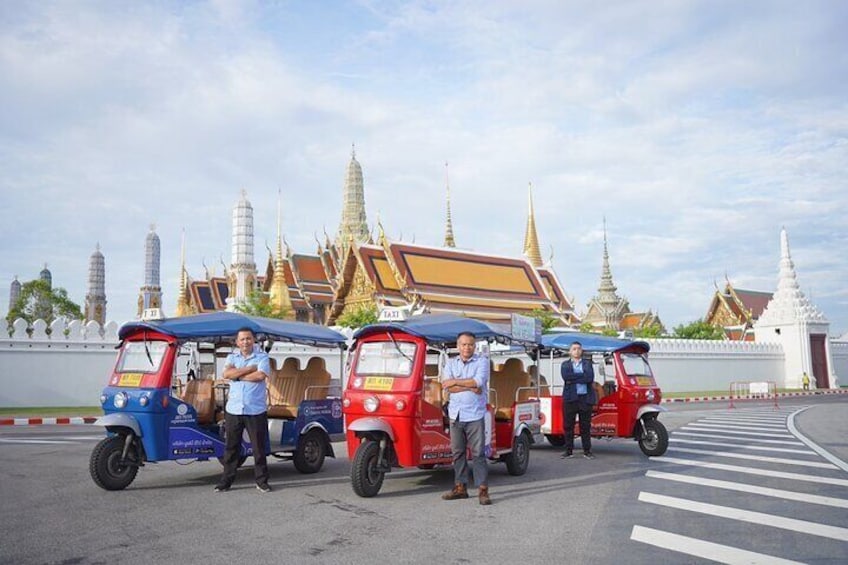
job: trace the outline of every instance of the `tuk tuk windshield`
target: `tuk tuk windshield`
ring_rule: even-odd
[[[409,377],[412,372],[413,361],[417,348],[416,344],[408,342],[369,342],[360,344],[355,371],[359,375],[381,375],[399,377]]]
[[[149,373],[158,371],[168,346],[167,342],[161,341],[140,341],[136,342],[126,342],[123,349],[117,371],[121,373],[128,372],[140,372]]]
[[[651,369],[644,355],[633,353],[623,353],[621,356],[625,371],[628,376],[635,377],[640,376],[653,377]]]

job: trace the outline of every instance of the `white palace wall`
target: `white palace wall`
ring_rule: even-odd
[[[785,367],[783,348],[778,344],[728,341],[671,339],[648,339],[651,349],[649,358],[657,383],[664,392],[709,391],[729,390],[731,383],[735,381],[774,381],[778,388],[783,388]]]
[[[32,337],[27,335],[25,321],[17,320],[13,336],[0,339],[0,407],[55,406],[96,406],[102,389],[115,362],[118,324],[109,321],[103,329],[95,321],[84,325],[73,321],[67,328],[61,321],[54,324],[51,335],[46,333],[46,324],[39,320],[33,326]],[[782,388],[785,382],[784,353],[780,344],[669,339],[651,339],[651,363],[658,383],[665,392],[708,391],[727,390],[732,381],[774,381]],[[270,354],[281,364],[284,357],[293,356],[300,358],[302,368],[310,357],[317,355],[325,358],[327,369],[337,382],[341,382],[340,358],[337,351],[281,344],[276,344]],[[848,341],[832,340],[831,345],[834,366],[832,372],[848,384]]]

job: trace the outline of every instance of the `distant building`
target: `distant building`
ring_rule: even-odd
[[[774,294],[768,292],[738,289],[734,287],[730,281],[726,279],[726,284],[723,290],[716,289],[704,319],[706,323],[724,330],[727,339],[737,341],[754,341],[754,334],[753,327]]]
[[[17,275],[15,275],[14,280],[11,282],[10,287],[9,304],[8,311],[11,311],[18,300],[20,296],[22,286],[18,279]]]
[[[84,317],[86,321],[94,320],[99,323],[101,327],[105,325],[106,308],[105,279],[105,260],[98,243],[95,250],[90,256],[87,292],[85,299],[85,304]]]
[[[606,225],[604,220],[604,237],[602,270],[597,294],[588,303],[587,310],[583,317],[583,322],[591,325],[593,330],[637,331],[650,327],[659,326],[663,332],[665,331],[658,315],[650,311],[644,312],[631,312],[629,303],[627,299],[618,295],[611,271],[609,259]]]
[[[144,283],[140,288],[138,302],[138,309],[137,314],[140,318],[145,309],[156,309],[162,307],[162,293],[160,279],[160,258],[161,252],[160,243],[160,239],[155,231],[155,226],[151,225],[145,240],[145,256]]]

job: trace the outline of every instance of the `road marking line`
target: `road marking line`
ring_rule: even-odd
[[[794,459],[771,457],[738,453],[717,451],[707,451],[674,446],[671,450],[678,452],[713,456],[765,462],[828,469],[838,469],[838,467],[830,463],[826,463],[813,461],[801,461]]]
[[[843,541],[848,541],[848,529],[840,527],[764,513],[705,503],[674,497],[645,492],[639,492],[638,501],[709,515],[732,519],[745,522],[788,530],[795,532]]]
[[[773,444],[804,446],[803,442],[786,440],[773,440],[753,438],[742,438],[718,434],[702,433],[698,433],[675,430],[673,433],[675,436],[680,435],[700,437],[704,437],[717,438],[729,440],[762,443]]]
[[[697,423],[701,423],[714,425],[723,424],[751,426],[750,425],[761,427],[785,429],[786,425],[785,421],[776,422],[764,422],[760,420],[721,419],[719,418],[706,418],[697,421]]]
[[[706,427],[713,429],[729,429],[753,431],[776,432],[788,432],[786,425],[769,427],[747,424],[732,423],[730,422],[720,424],[709,422],[692,422],[691,425]]]
[[[840,508],[848,508],[848,500],[844,499],[811,494],[757,486],[752,484],[733,482],[686,475],[649,470],[646,473],[646,477],[679,482],[701,486],[705,486],[784,499],[789,500],[835,507]]]
[[[662,462],[721,470],[778,478],[833,485],[848,487],[848,480],[842,479],[816,476],[804,474],[770,470],[719,463],[696,460],[675,458],[675,457],[662,456],[657,458],[651,458],[652,461]]]
[[[691,424],[682,427],[680,429],[716,432],[720,431],[724,433],[736,435],[772,437],[785,437],[790,438],[794,437],[791,433],[759,432],[753,432],[737,430],[730,430],[725,427],[719,426],[708,426]]]
[[[28,439],[12,439],[0,438],[0,443],[15,444],[33,444],[42,445],[55,444],[73,444],[77,442],[66,440],[50,440]]]
[[[810,450],[806,450],[783,448],[750,445],[736,444],[725,442],[704,441],[683,439],[675,438],[673,437],[668,440],[671,442],[702,445],[708,445],[739,448],[753,450],[774,452],[791,453],[805,455],[811,455],[816,456],[817,454]]]
[[[629,539],[657,547],[731,565],[793,565],[799,562],[741,549],[655,529],[634,525]]]
[[[794,420],[796,415],[811,407],[807,406],[795,411],[789,416],[787,425],[790,431],[794,436],[823,457],[844,471],[848,472],[848,464],[835,456],[802,434],[795,425]]]

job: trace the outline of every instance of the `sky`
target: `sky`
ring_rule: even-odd
[[[144,241],[151,223],[161,238],[164,311],[173,312],[178,286],[181,234],[184,229],[189,276],[203,277],[203,263],[220,273],[230,261],[231,211],[244,188],[254,208],[257,264],[263,267],[276,237],[277,199],[281,195],[283,232],[294,253],[313,253],[325,229],[333,236],[340,221],[344,175],[353,142],[363,170],[369,224],[379,218],[389,238],[440,246],[444,236],[446,161],[449,165],[453,224],[458,247],[510,257],[521,254],[527,211],[528,183],[532,183],[541,249],[581,313],[598,288],[606,220],[613,280],[634,311],[654,310],[668,328],[704,317],[715,289],[727,276],[737,288],[773,291],[777,283],[780,228],[786,227],[801,288],[830,319],[832,336],[848,332],[848,230],[844,219],[848,213],[848,4],[841,1],[572,2],[568,1],[312,2],[157,1],[17,2],[0,2],[0,219],[0,282],[32,280],[47,262],[55,282],[82,306],[86,291],[89,257],[99,241],[106,263],[107,318],[120,323],[134,317],[144,269]]]

